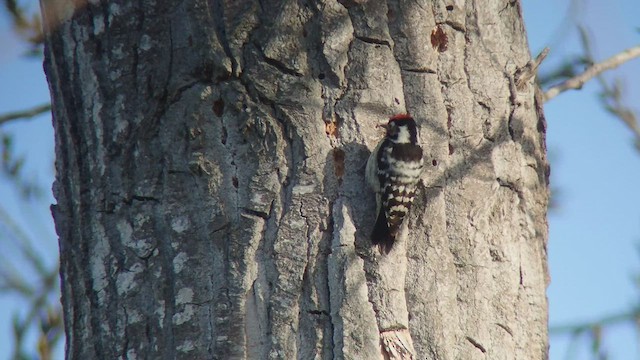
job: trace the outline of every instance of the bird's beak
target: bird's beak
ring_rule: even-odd
[[[385,131],[388,130],[388,123],[384,122],[386,123],[381,123],[377,125],[376,124],[376,128],[383,128]]]

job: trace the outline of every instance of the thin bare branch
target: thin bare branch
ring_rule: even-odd
[[[606,316],[598,320],[566,325],[555,326],[549,327],[549,332],[552,334],[578,333],[600,327],[617,324],[623,322],[633,321],[640,318],[640,309],[633,309],[633,310],[624,312],[617,314]]]
[[[526,66],[516,73],[515,78],[516,86],[518,90],[523,90],[524,85],[532,78],[537,74],[537,69],[548,54],[550,50],[548,47],[545,47],[533,61],[533,59],[528,62]]]
[[[581,74],[569,79],[562,83],[547,90],[544,95],[545,102],[555,97],[566,90],[573,89],[580,89],[586,82],[605,71],[615,68],[626,62],[635,58],[640,57],[640,46],[636,46],[628,49],[600,63],[593,65]]]
[[[51,110],[51,104],[42,104],[31,109],[20,111],[15,112],[7,113],[3,115],[0,115],[0,125],[4,124],[3,123],[18,119],[26,118],[30,118],[41,114],[47,112]]]

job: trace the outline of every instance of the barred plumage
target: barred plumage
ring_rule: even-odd
[[[419,140],[416,123],[411,116],[403,114],[392,117],[386,126],[387,132],[386,136],[376,147],[367,161],[367,181],[376,193],[377,207],[377,218],[371,238],[372,244],[379,245],[385,253],[389,253],[401,228],[404,219],[410,210],[416,191],[416,186],[418,182],[423,168],[422,149],[419,144]]]

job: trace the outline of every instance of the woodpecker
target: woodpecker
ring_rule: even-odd
[[[388,254],[401,230],[402,223],[410,209],[416,193],[416,187],[423,169],[422,149],[419,144],[418,128],[415,121],[409,114],[401,114],[391,117],[386,126],[386,136],[378,144],[368,159],[366,167],[366,181],[376,194],[376,220],[371,237],[372,244],[380,246],[381,251]]]

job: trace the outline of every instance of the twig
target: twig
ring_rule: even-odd
[[[570,89],[579,89],[589,80],[607,70],[615,68],[628,61],[640,56],[640,46],[636,46],[628,49],[600,63],[593,65],[581,74],[569,79],[562,83],[547,90],[544,95],[545,102],[559,95],[560,93]]]
[[[531,60],[521,69],[515,74],[515,82],[517,90],[523,90],[524,85],[533,77],[537,74],[537,69],[548,54],[550,50],[547,46],[538,55],[535,60]]]
[[[578,333],[599,327],[602,327],[636,319],[640,318],[640,309],[634,309],[634,310],[607,316],[595,321],[586,322],[567,325],[553,326],[549,328],[549,332],[553,334]]]
[[[26,118],[30,118],[41,114],[51,110],[51,104],[44,104],[35,107],[31,109],[15,112],[5,114],[0,116],[0,125],[6,122],[17,119]]]

